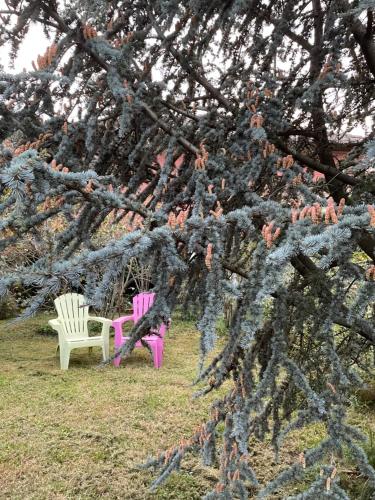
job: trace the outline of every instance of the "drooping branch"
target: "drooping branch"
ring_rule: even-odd
[[[344,184],[352,186],[358,185],[358,180],[354,177],[347,174],[343,173],[336,169],[331,166],[323,164],[303,154],[288,146],[278,138],[273,138],[272,140],[279,149],[285,153],[291,155],[300,162],[300,163],[328,176],[333,179],[340,181]]]
[[[368,9],[367,17],[368,19],[367,26],[364,26],[360,20],[353,15],[345,14],[350,11],[351,7],[346,0],[340,0],[339,3],[343,14],[344,23],[348,26],[360,48],[368,67],[369,71],[375,76],[375,43],[373,35],[373,17],[372,10]]]

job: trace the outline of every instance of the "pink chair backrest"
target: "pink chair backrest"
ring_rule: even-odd
[[[136,323],[152,306],[154,302],[155,297],[155,293],[142,293],[133,297],[133,313],[134,323]],[[166,330],[166,326],[163,322],[159,328],[159,336],[164,337]]]
[[[150,309],[154,302],[155,297],[155,293],[141,293],[133,297],[133,313],[134,323],[138,322],[141,317]]]

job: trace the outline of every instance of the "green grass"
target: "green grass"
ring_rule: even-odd
[[[187,457],[179,474],[175,473],[154,493],[150,493],[149,486],[154,476],[152,471],[138,469],[136,465],[185,438],[207,417],[211,401],[216,395],[192,401],[195,388],[191,385],[196,374],[199,338],[191,323],[176,320],[167,336],[164,363],[160,370],[154,370],[148,350],[139,348],[117,369],[111,366],[99,368],[100,350],[96,348],[90,356],[87,349],[78,349],[72,352],[69,371],[61,372],[55,352],[56,339],[42,328],[49,318],[45,315],[20,323],[0,322],[0,499],[137,499],[197,499],[215,484],[217,471],[201,465],[199,457]],[[281,455],[281,464],[273,464],[272,450],[264,445],[254,445],[253,462],[260,480],[267,480],[278,471],[296,460],[301,449],[312,445],[322,437],[322,430],[317,425],[291,437]],[[373,414],[360,409],[353,417],[365,430],[370,424],[374,429]]]

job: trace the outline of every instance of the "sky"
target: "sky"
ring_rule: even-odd
[[[14,65],[14,69],[9,67],[9,63],[10,63],[8,54],[9,50],[8,46],[0,48],[1,54],[1,63],[7,71],[14,73],[21,72],[24,68],[28,71],[32,71],[32,61],[37,59],[37,55],[45,53],[46,47],[50,44],[43,32],[40,25],[32,24],[24,41],[21,45],[16,59]],[[1,0],[0,1],[0,8],[2,4]]]
[[[32,71],[32,60],[36,61],[38,55],[40,55],[44,53],[46,49],[51,43],[46,37],[41,28],[40,24],[32,23],[28,33],[20,47],[16,60],[14,62],[14,68],[10,68],[10,62],[8,54],[9,52],[9,47],[5,46],[0,47],[0,62],[6,71],[12,73],[20,72],[24,70],[28,71]],[[363,136],[366,134],[365,133],[362,127],[358,126],[351,131],[350,135]],[[6,5],[4,4],[4,0],[0,0],[0,10],[6,9]],[[368,121],[368,126],[371,126],[371,120]]]

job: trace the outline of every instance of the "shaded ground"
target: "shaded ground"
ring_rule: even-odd
[[[142,462],[146,457],[179,442],[181,438],[189,436],[208,413],[209,399],[191,400],[194,388],[190,385],[195,376],[198,357],[198,336],[191,324],[175,321],[167,337],[164,365],[159,371],[153,368],[150,356],[145,349],[139,349],[118,369],[109,366],[99,370],[100,350],[95,348],[90,357],[87,349],[78,349],[72,352],[70,370],[61,372],[55,352],[56,338],[36,334],[38,327],[46,323],[48,316],[41,316],[26,322],[9,326],[6,322],[0,322],[0,499],[93,499],[97,498],[120,499],[197,499],[215,483],[216,472],[201,465],[198,458],[192,457],[187,459],[180,474],[175,474],[152,495],[148,488],[154,476],[150,471],[136,470],[135,465]],[[301,449],[310,446],[322,435],[316,427],[289,441],[282,456],[282,465],[272,466],[272,451],[263,446],[254,450],[253,462],[261,479],[295,461]],[[363,412],[352,415],[365,430],[375,423],[372,412]]]

